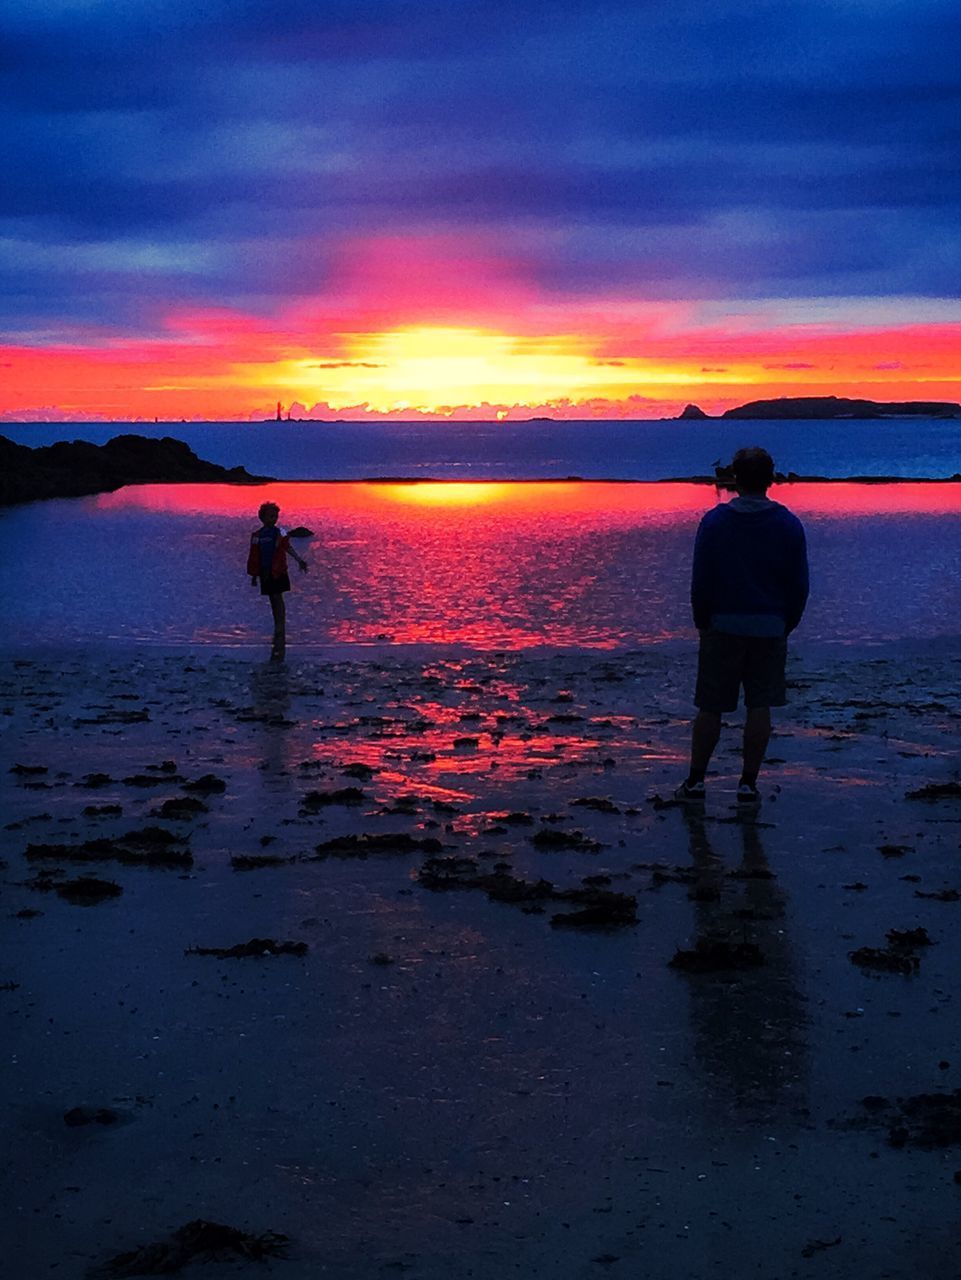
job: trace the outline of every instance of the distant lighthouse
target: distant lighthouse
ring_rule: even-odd
[[[276,421],[281,423],[282,419],[282,404],[278,400],[276,408]]]

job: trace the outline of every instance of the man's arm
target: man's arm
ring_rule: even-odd
[[[700,631],[709,628],[713,610],[710,592],[711,576],[711,547],[712,539],[705,519],[702,519],[696,535],[692,563],[691,586],[691,603],[695,627]]]
[[[786,632],[791,633],[799,624],[809,596],[809,571],[805,533],[800,521],[796,521],[790,549],[786,587],[786,613],[785,622]]]

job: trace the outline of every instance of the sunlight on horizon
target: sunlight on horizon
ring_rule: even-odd
[[[382,411],[410,408],[439,412],[448,407],[497,402],[539,405],[555,400],[607,396],[615,398],[649,387],[679,387],[691,383],[691,369],[632,356],[614,361],[596,357],[600,339],[563,334],[546,337],[531,337],[484,329],[420,325],[342,337],[345,358],[323,361],[305,359],[281,360],[256,371],[261,386],[284,385],[296,400],[323,400],[336,410],[363,399],[371,409]],[[716,371],[702,380],[722,384],[749,381],[753,373],[743,369]]]

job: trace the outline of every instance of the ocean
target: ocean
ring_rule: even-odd
[[[290,653],[407,645],[485,650],[589,647],[612,651],[675,644],[694,652],[688,593],[691,548],[698,520],[718,500],[713,485],[495,481],[466,484],[441,483],[276,483],[255,487],[208,484],[128,486],[110,494],[33,503],[0,511],[0,532],[9,553],[0,559],[0,592],[7,603],[8,624],[0,648],[86,645],[212,646],[266,655],[270,629],[269,607],[245,574],[247,547],[259,503],[268,496],[280,504],[283,524],[307,526],[315,535],[296,544],[311,563],[307,575],[295,573],[287,607]],[[813,597],[795,642],[873,643],[960,635],[961,626],[961,482],[940,484],[792,484],[771,491],[799,514],[808,531]]]
[[[254,473],[289,480],[353,480],[375,477],[466,479],[564,479],[658,480],[711,474],[714,461],[727,461],[740,445],[759,444],[771,451],[780,472],[841,478],[855,475],[946,478],[961,472],[961,420],[904,418],[876,420],[754,421],[536,421],[524,423],[319,422],[216,423],[0,424],[0,433],[32,447],[64,439],[84,439],[99,444],[122,432],[181,438],[202,457],[225,466],[241,465]]]

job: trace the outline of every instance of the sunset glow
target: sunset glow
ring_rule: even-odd
[[[292,418],[361,418],[370,416],[511,419],[535,416],[648,418],[673,416],[690,401],[713,413],[752,399],[789,395],[843,394],[878,399],[961,399],[961,322],[877,327],[834,322],[766,324],[704,322],[696,306],[681,316],[667,309],[659,325],[646,307],[632,324],[623,313],[604,319],[600,302],[590,309],[571,308],[562,332],[526,331],[506,326],[521,317],[505,317],[503,329],[416,324],[391,329],[347,332],[299,311],[268,324],[241,312],[172,312],[158,337],[138,340],[102,332],[40,346],[10,345],[1,348],[0,416],[44,418],[43,406],[55,406],[63,418],[247,419],[273,416],[277,401]]]
[[[476,420],[665,418],[694,403],[711,416],[752,399],[827,394],[894,400],[961,400],[961,307],[955,287],[961,242],[956,197],[956,43],[944,5],[874,6],[868,22],[852,6],[695,5],[666,20],[659,7],[617,4],[544,6],[474,7],[368,0],[355,8],[288,1],[199,7],[184,0],[125,6],[14,0],[5,19],[7,182],[0,208],[0,261],[5,279],[0,327],[0,421],[254,420],[289,414],[290,418]]]

